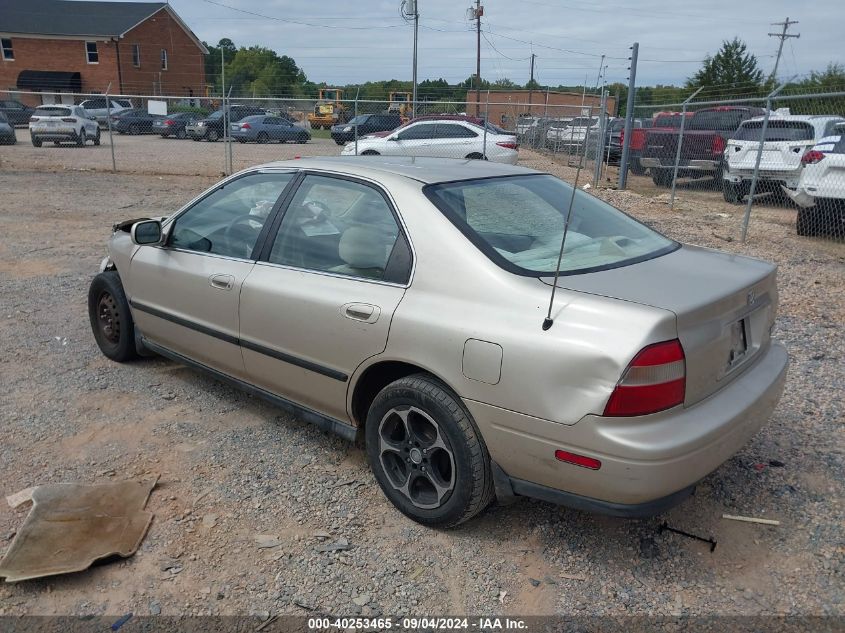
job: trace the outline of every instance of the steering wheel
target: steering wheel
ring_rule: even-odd
[[[330,210],[327,205],[319,201],[313,200],[306,200],[301,205],[301,207],[311,213],[313,217],[305,218],[309,222],[326,220],[330,214]]]
[[[235,218],[224,231],[224,239],[230,250],[233,256],[249,258],[255,245],[259,234],[263,225],[263,219],[250,214],[245,214]],[[257,228],[250,223],[257,222],[262,225]]]

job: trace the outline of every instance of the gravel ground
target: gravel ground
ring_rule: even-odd
[[[676,239],[764,258],[779,263],[781,304],[776,333],[793,356],[786,391],[770,423],[742,451],[702,482],[693,498],[663,516],[641,521],[612,519],[527,500],[505,507],[493,507],[471,523],[447,532],[425,529],[407,520],[387,503],[367,469],[363,451],[239,392],[171,362],[155,358],[120,366],[101,357],[88,328],[85,297],[113,221],[145,214],[166,214],[214,182],[208,177],[78,172],[79,166],[62,158],[55,172],[35,171],[57,156],[108,154],[108,148],[79,150],[44,148],[36,163],[28,146],[1,149],[4,167],[0,174],[0,370],[5,388],[0,400],[3,495],[42,483],[115,481],[157,472],[162,477],[148,504],[156,519],[136,556],[69,576],[0,586],[0,614],[247,614],[332,612],[342,614],[727,614],[843,614],[845,534],[843,467],[843,391],[845,376],[845,245],[794,236],[794,211],[775,209],[755,214],[749,243],[726,240],[736,232],[738,210],[708,196],[684,192],[672,213],[662,197],[648,198],[634,192],[597,191],[601,196]],[[27,512],[0,505],[0,551],[6,548]],[[657,530],[662,522],[719,541],[714,554],[702,543]],[[723,512],[779,519],[779,528],[720,519]],[[572,177],[572,171],[525,151],[526,164]],[[206,144],[143,138],[131,142],[192,147]],[[290,148],[263,145],[249,149],[272,152]]]

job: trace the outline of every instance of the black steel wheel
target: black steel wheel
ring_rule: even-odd
[[[385,495],[402,513],[421,524],[439,527],[451,527],[468,520],[483,510],[493,498],[493,485],[489,455],[480,433],[460,399],[439,381],[425,374],[416,374],[398,380],[385,387],[376,397],[369,410],[366,425],[366,447],[371,468]]]
[[[116,271],[107,271],[96,275],[89,288],[88,301],[89,318],[95,340],[104,355],[113,360],[120,362],[128,361],[137,357],[134,336],[134,323],[120,278]]]

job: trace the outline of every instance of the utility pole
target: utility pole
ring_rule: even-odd
[[[534,79],[534,68],[536,55],[532,52],[530,60],[530,77],[529,84],[528,107],[528,114],[531,115],[531,108],[533,91]]]
[[[418,27],[419,23],[418,0],[405,0],[402,4],[402,15],[404,19],[412,18],[414,22],[413,57],[412,77],[413,89],[412,95],[413,111],[416,116],[417,109],[417,63],[418,57],[417,53],[418,47]]]
[[[768,36],[779,38],[780,41],[775,64],[771,76],[771,80],[776,80],[776,77],[784,43],[787,38],[800,38],[800,34],[788,34],[787,32],[790,26],[799,23],[798,21],[790,21],[788,16],[783,23],[770,23],[774,26],[782,26],[782,31],[779,33],[768,33]]]
[[[634,42],[631,48],[629,83],[627,99],[622,153],[620,161],[618,180],[618,188],[623,191],[626,187],[631,135],[635,97],[637,63],[638,53],[638,42]]]
[[[476,0],[475,7],[469,9],[470,18],[476,20],[477,47],[476,82],[476,88],[475,92],[476,100],[476,117],[480,117],[480,92],[481,86],[480,63],[480,48],[481,32],[480,21],[483,14],[483,7],[480,3],[480,0]]]

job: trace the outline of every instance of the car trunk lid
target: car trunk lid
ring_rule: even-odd
[[[692,246],[682,246],[672,253],[632,265],[598,272],[564,276],[557,282],[561,287],[669,310],[676,315],[678,333],[686,358],[686,383],[685,406],[690,406],[719,390],[743,372],[768,345],[777,307],[776,267],[766,262]],[[551,285],[552,279],[546,278],[542,280]]]

